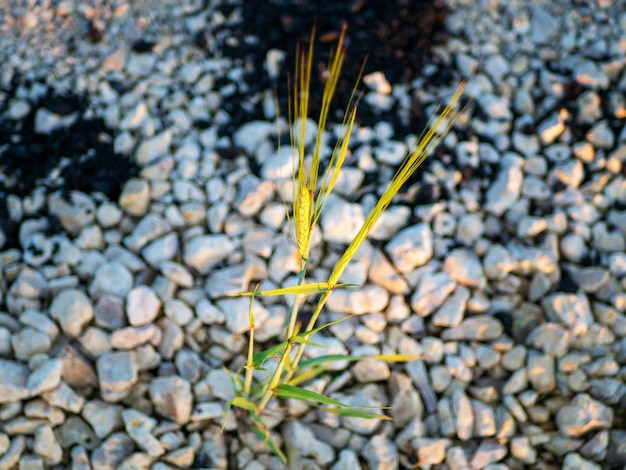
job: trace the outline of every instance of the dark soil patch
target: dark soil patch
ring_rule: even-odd
[[[382,71],[391,83],[409,83],[420,75],[425,64],[437,64],[431,52],[432,46],[443,43],[448,37],[444,24],[448,11],[440,0],[354,0],[337,2],[309,0],[271,0],[267,2],[246,2],[242,12],[243,21],[238,26],[224,25],[229,30],[228,39],[237,38],[235,42],[225,42],[219,46],[225,56],[242,59],[249,71],[244,79],[250,87],[249,93],[276,88],[282,116],[287,116],[288,76],[294,70],[296,43],[307,48],[314,25],[316,29],[314,72],[311,90],[311,117],[316,120],[323,89],[323,75],[330,52],[335,45],[343,25],[347,25],[347,40],[348,52],[331,113],[331,118],[340,122],[363,62],[367,58],[364,73]],[[408,124],[399,118],[397,105],[387,112],[361,102],[357,119],[361,125],[371,126],[382,119],[394,125],[397,139],[409,133],[419,133],[425,124],[423,109],[419,101],[412,104]],[[224,106],[233,120],[222,130],[227,135],[242,124],[252,119],[264,119],[259,106],[251,110],[242,109],[241,103],[247,97],[234,95]],[[280,49],[286,53],[281,72],[274,84],[263,69],[268,49]],[[445,67],[439,66],[429,80],[448,83],[453,79]],[[233,6],[224,6],[225,13],[229,13]],[[195,38],[197,44],[203,44]]]
[[[116,201],[126,180],[138,174],[139,168],[126,157],[115,154],[113,150],[114,131],[107,128],[103,119],[86,119],[83,115],[89,104],[86,96],[60,95],[50,90],[32,105],[30,113],[20,121],[0,117],[0,142],[4,144],[0,149],[0,227],[7,237],[7,243],[0,249],[19,248],[18,231],[19,224],[10,221],[6,203],[7,196],[15,195],[21,198],[30,195],[35,188],[45,188],[46,194],[55,190],[71,191],[76,190],[86,193],[99,192]],[[37,111],[43,108],[62,117],[77,113],[78,117],[71,125],[45,134],[35,132],[35,118]],[[19,87],[29,88],[32,84],[15,79],[5,92],[10,100]],[[38,216],[49,217],[44,208]]]

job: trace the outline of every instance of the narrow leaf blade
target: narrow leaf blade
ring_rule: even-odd
[[[277,387],[276,395],[286,398],[292,398],[304,401],[314,402],[341,407],[346,407],[348,406],[339,401],[318,393],[297,387],[285,384],[282,384]]]

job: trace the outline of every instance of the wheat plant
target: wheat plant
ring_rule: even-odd
[[[293,90],[290,105],[291,143],[297,150],[298,163],[293,172],[293,198],[290,220],[294,241],[300,256],[300,269],[296,286],[263,291],[256,290],[234,295],[250,297],[248,355],[244,370],[230,373],[237,396],[226,404],[226,414],[233,407],[241,409],[252,431],[268,445],[270,449],[285,462],[287,457],[272,439],[264,418],[268,405],[277,398],[290,398],[300,400],[329,412],[346,417],[391,419],[364,408],[352,407],[332,398],[304,388],[303,384],[325,372],[335,361],[360,361],[366,357],[350,355],[324,355],[309,359],[302,359],[306,347],[318,347],[310,337],[348,317],[334,322],[318,325],[318,318],[327,300],[335,289],[356,287],[339,282],[343,272],[368,236],[374,225],[403,185],[441,141],[450,129],[458,113],[456,107],[465,86],[461,83],[439,115],[433,118],[421,136],[415,148],[405,159],[361,227],[356,236],[343,253],[326,282],[309,283],[306,279],[313,230],[328,199],[338,180],[341,169],[349,152],[349,144],[357,112],[356,85],[344,114],[343,123],[344,132],[336,142],[324,171],[320,170],[322,161],[323,137],[332,100],[346,53],[344,28],[339,37],[337,47],[330,57],[314,143],[309,155],[305,147],[307,127],[304,123],[309,113],[309,92],[313,60],[314,30],[307,50],[298,48]],[[286,323],[285,340],[267,350],[255,351],[255,321],[252,304],[257,296],[290,296],[292,300]],[[305,324],[298,322],[298,311],[306,298],[314,295],[318,296],[311,319]],[[368,357],[390,362],[404,362],[416,359],[413,355],[387,354]],[[269,358],[276,360],[276,367],[261,380],[255,378],[254,371],[263,370]]]

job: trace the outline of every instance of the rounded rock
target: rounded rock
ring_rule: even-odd
[[[61,292],[56,296],[52,302],[50,309],[51,316],[58,321],[65,335],[72,337],[77,337],[81,334],[82,328],[94,318],[94,312],[92,302],[83,292],[77,289],[69,289]]]

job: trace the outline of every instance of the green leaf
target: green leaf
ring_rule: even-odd
[[[225,432],[224,431],[225,425],[226,424],[226,420],[232,406],[232,400],[229,401],[225,403],[225,411],[223,419],[222,418],[221,433]]]
[[[387,362],[410,362],[418,359],[422,356],[419,355],[395,354],[389,354],[385,355],[377,355],[369,356],[371,358]]]
[[[286,398],[292,398],[304,401],[309,401],[342,407],[346,407],[346,405],[339,401],[328,397],[319,393],[286,384],[280,384],[277,388],[276,395]]]
[[[288,385],[296,386],[300,384],[318,376],[324,372],[328,370],[328,366],[330,366],[330,364],[326,365],[322,365],[317,367],[314,367],[299,374],[292,378],[288,381]]]
[[[344,417],[350,417],[366,419],[370,419],[393,420],[389,416],[371,412],[365,411],[364,409],[346,408],[336,408],[318,407],[327,412]]]
[[[339,319],[322,325],[313,329],[308,330],[301,333],[296,336],[296,338],[299,337],[305,337],[313,335],[318,332],[324,329],[339,323],[346,320],[347,319],[352,317],[354,315],[348,315]]]
[[[287,463],[287,458],[285,455],[278,447],[271,437],[267,429],[263,429],[253,426],[252,431],[257,437],[265,442],[273,453],[281,459],[283,463]]]
[[[298,370],[302,370],[311,367],[328,364],[344,360],[349,361],[356,361],[361,360],[366,358],[368,356],[353,356],[347,355],[335,354],[333,355],[324,355],[308,359],[301,361],[299,365]]]
[[[232,406],[237,406],[235,407],[241,408],[254,413],[257,413],[257,405],[249,400],[243,397],[239,396],[230,401],[232,404]]]
[[[294,286],[263,291],[257,291],[232,294],[228,294],[226,295],[232,297],[249,296],[270,296],[293,295],[309,295],[327,292],[338,288],[351,287],[359,287],[355,284],[330,284],[326,282],[317,283],[303,284]]]
[[[259,368],[265,361],[271,357],[276,355],[285,349],[289,342],[285,341],[277,345],[266,350],[258,352],[259,353],[254,354],[254,358],[253,363],[255,368]]]
[[[298,370],[302,370],[310,367],[314,367],[344,360],[352,362],[371,358],[387,362],[407,362],[415,360],[419,358],[419,355],[408,355],[394,354],[384,355],[362,356],[341,355],[337,354],[338,355],[325,355],[307,359],[300,362]]]

